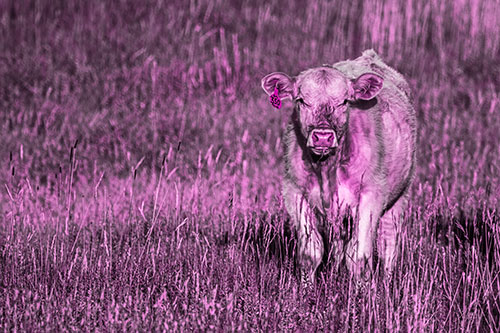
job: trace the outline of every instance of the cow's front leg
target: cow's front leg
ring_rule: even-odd
[[[314,275],[317,268],[321,263],[324,251],[324,247],[322,239],[317,229],[315,216],[307,203],[305,203],[303,207],[303,211],[300,217],[299,225],[297,229],[298,231],[298,259],[301,270],[302,277],[302,282],[311,283],[314,279]]]
[[[303,194],[297,188],[289,187],[285,192],[285,202],[287,210],[291,217],[298,236],[298,250],[297,257],[301,272],[301,278],[302,282],[309,283],[313,281],[315,272],[322,260],[324,249],[323,241],[317,229],[317,219],[311,205]]]
[[[382,205],[379,201],[381,196],[374,193],[369,192],[367,193],[362,193],[360,199],[357,212],[357,221],[353,236],[349,242],[347,248],[346,259],[349,270],[359,276],[368,267],[372,268],[373,241],[376,236],[377,229],[377,225],[382,209]]]

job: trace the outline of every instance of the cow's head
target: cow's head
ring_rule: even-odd
[[[314,155],[324,156],[335,152],[347,127],[350,106],[354,103],[373,99],[381,90],[383,83],[383,78],[373,73],[365,73],[352,80],[348,79],[342,72],[331,67],[324,66],[307,70],[292,78],[283,73],[277,72],[269,74],[262,79],[262,86],[268,95],[277,93],[280,99],[292,98],[298,117],[300,130],[307,141],[307,146]]]

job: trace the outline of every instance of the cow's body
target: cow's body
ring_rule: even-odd
[[[397,232],[401,215],[407,204],[407,191],[413,177],[415,165],[416,123],[414,110],[411,104],[409,86],[400,74],[382,62],[373,50],[367,50],[359,58],[308,70],[291,79],[280,73],[273,73],[263,78],[263,88],[269,92],[271,87],[279,89],[281,98],[291,97],[295,102],[292,119],[286,133],[285,172],[283,191],[286,208],[291,217],[299,238],[299,262],[305,273],[311,277],[322,259],[324,248],[318,229],[318,222],[322,219],[332,223],[338,223],[340,217],[349,210],[354,217],[355,225],[351,239],[347,241],[345,255],[348,266],[355,272],[361,272],[366,259],[371,261],[375,239],[379,257],[383,259],[386,270],[391,270],[395,256]],[[343,253],[340,241],[334,249],[338,260]]]

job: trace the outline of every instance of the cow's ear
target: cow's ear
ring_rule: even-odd
[[[383,78],[377,74],[371,73],[366,73],[361,75],[355,79],[351,83],[351,98],[354,100],[369,100],[375,97],[379,93],[382,88],[383,84]]]
[[[271,95],[277,90],[280,99],[293,98],[293,80],[287,75],[283,73],[279,72],[276,72],[269,74],[264,77],[261,82],[262,87],[267,94]]]

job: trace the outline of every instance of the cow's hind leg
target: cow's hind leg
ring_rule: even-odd
[[[403,213],[407,206],[408,200],[408,194],[405,194],[399,198],[397,202],[380,218],[378,231],[377,244],[377,250],[379,258],[382,260],[386,274],[391,274],[393,270],[397,253],[397,239],[401,229],[401,222]]]
[[[297,233],[298,241],[298,248],[297,257],[301,272],[301,280],[305,283],[312,283],[315,272],[322,260],[324,249],[323,241],[317,229],[316,217],[307,200],[298,190],[289,187],[285,191],[285,204],[294,224]]]

